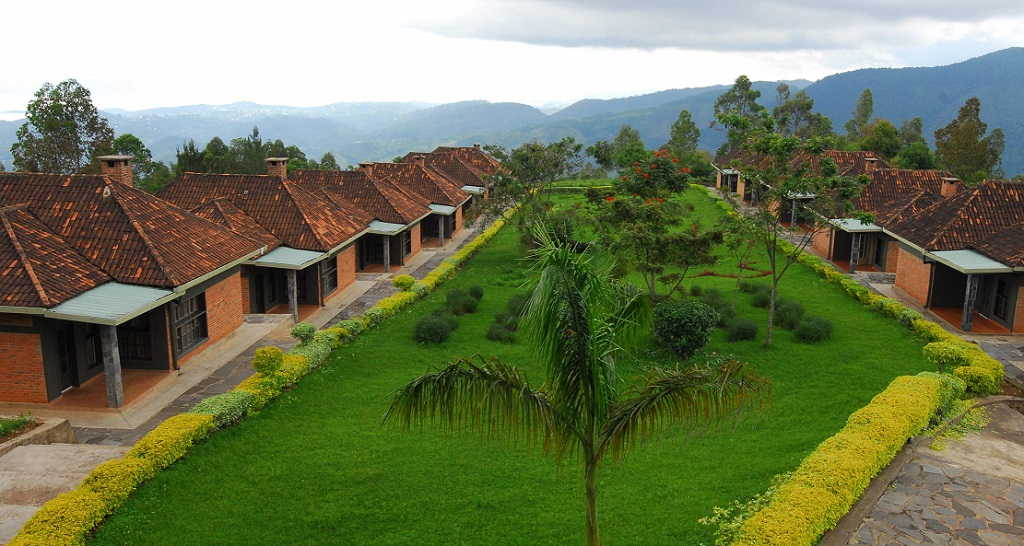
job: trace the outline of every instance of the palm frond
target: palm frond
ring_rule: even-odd
[[[438,370],[427,373],[413,380],[398,390],[381,422],[407,430],[429,424],[448,430],[475,430],[484,436],[515,441],[523,440],[529,445],[541,443],[546,453],[553,451],[559,460],[567,453],[571,454],[577,442],[577,434],[569,422],[560,415],[544,391],[534,389],[519,370],[496,359],[486,359],[478,355],[470,359],[459,359]]]
[[[619,459],[639,442],[643,442],[660,432],[672,428],[681,428],[685,433],[701,432],[726,421],[736,422],[756,410],[761,411],[770,397],[770,381],[754,374],[738,361],[732,361],[715,370],[700,369],[680,370],[653,370],[636,393],[615,407],[601,432],[600,449],[602,453],[610,449],[614,458]]]

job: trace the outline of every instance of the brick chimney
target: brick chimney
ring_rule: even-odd
[[[133,186],[132,160],[133,155],[106,155],[98,157],[102,175],[112,180],[129,186]]]
[[[943,178],[940,190],[940,193],[943,198],[948,198],[957,194],[960,190],[962,186],[961,181],[956,178]]]
[[[879,159],[876,157],[865,157],[865,172],[871,172],[877,168]]]
[[[481,149],[481,144],[478,143],[474,143],[472,147],[478,150]]]
[[[287,166],[289,157],[271,157],[266,159],[267,167],[267,174],[271,176],[278,176],[283,180],[287,179]]]
[[[366,175],[372,177],[374,168],[374,163],[370,162],[361,162],[357,165],[359,165],[359,170],[364,171]]]
[[[421,165],[421,166],[425,165],[425,156],[423,155],[417,155],[412,158],[413,160],[412,162],[415,164]]]

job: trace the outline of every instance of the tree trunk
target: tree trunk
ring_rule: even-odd
[[[774,280],[772,287],[768,313],[768,316],[765,346],[767,348],[771,346],[772,341],[773,325],[777,296],[777,286],[778,282]]]
[[[592,454],[588,454],[586,463],[585,476],[586,518],[586,542],[587,546],[600,546],[597,511],[597,484],[596,479],[597,461]]]

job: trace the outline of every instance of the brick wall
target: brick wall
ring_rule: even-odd
[[[421,221],[416,224],[410,229],[411,245],[411,254],[405,258],[407,260],[418,254],[422,250],[421,233]],[[431,215],[426,218],[429,220],[433,218]]]
[[[240,294],[243,314],[252,314],[250,295],[250,283],[253,281],[251,277],[253,273],[252,269],[250,268],[246,277],[239,276]]]
[[[830,229],[825,229],[814,234],[812,241],[812,246],[820,255],[825,257],[830,260],[834,258],[831,252],[832,235],[833,231]]]
[[[33,333],[18,333],[0,332],[0,401],[26,403],[48,403],[40,336]],[[31,318],[27,317],[29,321],[31,326]]]
[[[243,310],[240,272],[237,272],[207,289],[205,293],[207,315],[207,322],[208,340],[201,345],[180,358],[179,363],[184,363],[213,344],[229,335],[243,323],[242,308]]]
[[[461,208],[458,208],[455,213],[456,215],[455,223],[455,227],[454,231],[457,232],[463,229],[463,213]]]
[[[338,284],[339,288],[338,292],[354,283],[355,279],[357,260],[356,245],[354,244],[345,248],[337,255],[338,267]]]
[[[931,278],[931,264],[926,264],[919,258],[915,257],[904,250],[899,248],[897,263],[895,285],[923,305],[927,305],[928,290]]]
[[[1013,327],[1012,331],[1015,333],[1024,333],[1024,283],[1018,289],[1015,312],[1013,320]]]
[[[897,272],[900,259],[900,254],[899,243],[893,240],[889,240],[886,244],[888,245],[886,251],[885,272],[893,273]]]

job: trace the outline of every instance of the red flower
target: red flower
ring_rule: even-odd
[[[681,167],[680,170],[681,173],[690,173],[691,171],[691,170],[685,167]]]
[[[652,168],[657,168],[657,164],[651,164],[651,168],[654,169]]]
[[[628,177],[624,176],[622,178],[623,181],[627,181],[628,179]]]
[[[645,173],[643,176],[645,177],[643,178],[650,178],[650,174]]]
[[[679,159],[677,158],[673,158],[673,162],[678,163],[679,161]]]
[[[657,201],[659,203],[663,203],[664,201],[664,199],[662,198],[658,198]]]
[[[639,162],[635,162],[634,165],[634,166],[638,166],[639,164]]]
[[[608,197],[606,197],[606,201],[610,201],[608,202],[614,201],[614,197],[610,196]]]

